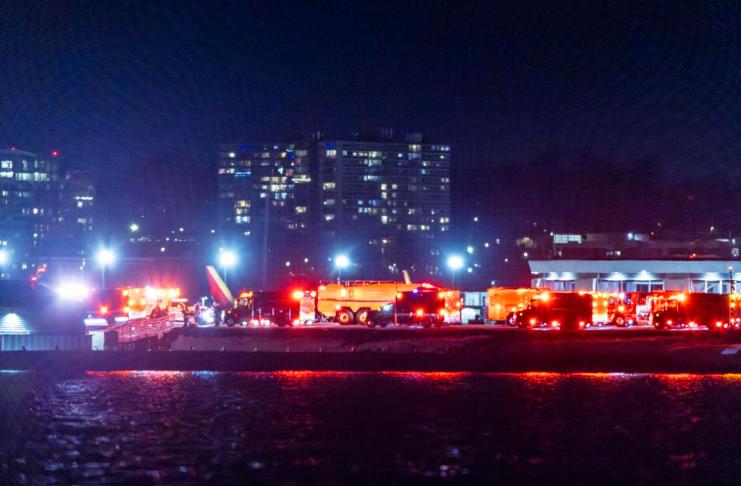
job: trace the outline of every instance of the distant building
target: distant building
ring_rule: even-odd
[[[423,276],[432,276],[441,274],[441,246],[450,229],[450,146],[428,143],[418,134],[396,141],[389,130],[354,139],[343,139],[221,145],[219,152],[218,177],[218,219],[221,232],[245,240],[261,262],[263,275],[271,274],[270,265],[281,267],[283,273],[296,275],[314,273],[326,276],[332,269],[331,257],[340,252],[348,254],[353,262],[362,267],[362,273],[347,272],[348,277],[373,278],[397,274],[404,268]]]
[[[13,148],[0,150],[0,245],[4,250],[6,262],[1,272],[5,277],[13,275],[11,270],[28,270],[34,266],[38,256],[81,255],[89,241],[88,237],[92,230],[92,214],[94,199],[94,185],[88,173],[75,171],[65,171],[55,151],[47,159],[34,153]]]
[[[659,234],[628,232],[624,233],[553,233],[550,248],[541,248],[541,254],[550,258],[534,258],[529,261],[532,286],[559,290],[628,291],[679,290],[697,292],[728,293],[732,287],[737,290],[735,267],[741,268],[736,238],[731,237],[714,237],[706,235],[693,238],[686,235],[664,231]]]
[[[87,250],[90,243],[93,227],[95,192],[95,187],[92,175],[89,171],[71,170],[64,173],[58,183],[58,208],[51,234],[47,252],[56,255],[82,255]]]
[[[531,270],[531,283],[533,287],[567,291],[576,290],[611,292],[622,292],[668,290],[678,290],[695,292],[728,293],[732,289],[741,290],[734,267],[741,268],[740,262],[731,260],[555,260],[532,260],[528,262]]]

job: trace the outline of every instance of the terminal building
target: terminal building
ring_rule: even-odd
[[[659,238],[651,234],[627,233],[622,234],[553,234],[549,258],[530,260],[531,286],[538,288],[548,288],[554,290],[576,290],[618,292],[666,290],[676,290],[693,292],[728,293],[739,288],[735,270],[741,270],[741,262],[735,237],[708,237],[682,240],[677,234]]]

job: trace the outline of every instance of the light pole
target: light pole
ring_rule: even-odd
[[[728,268],[729,276],[729,293],[731,294],[735,293],[735,285],[733,271],[734,270],[733,266],[729,266]]]
[[[465,263],[464,259],[459,255],[452,255],[447,259],[447,264],[451,271],[452,279],[452,288],[455,289],[455,273],[463,267]]]
[[[98,251],[96,258],[98,263],[101,267],[102,277],[102,288],[105,289],[106,287],[106,271],[107,267],[112,265],[116,261],[116,256],[114,252],[109,249],[103,248]]]
[[[338,285],[341,280],[341,273],[342,269],[349,267],[350,261],[346,255],[342,254],[335,257],[335,265],[337,269],[338,273]]]
[[[235,265],[237,261],[237,256],[235,252],[228,250],[220,249],[219,258],[219,264],[224,274],[224,283],[227,284],[227,271]]]

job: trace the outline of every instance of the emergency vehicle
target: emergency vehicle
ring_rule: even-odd
[[[515,313],[514,324],[521,328],[551,328],[565,330],[578,330],[591,326],[593,298],[591,294],[583,292],[554,292],[548,291],[540,293],[533,297],[528,307]]]
[[[88,312],[85,321],[86,326],[106,326],[126,322],[131,319],[139,319],[149,317],[161,317],[169,315],[171,304],[177,301],[181,301],[179,288],[148,287],[104,289],[93,293],[90,300],[91,307]]]
[[[652,302],[651,323],[658,329],[681,327],[696,328],[700,326],[705,326],[711,329],[729,327],[732,315],[731,310],[732,299],[726,294],[694,293],[679,293],[674,295],[653,297]]]
[[[224,310],[224,321],[227,326],[233,326],[237,324],[255,326],[267,326],[276,325],[280,327],[286,327],[300,322],[300,304],[305,292],[301,290],[292,292],[276,291],[257,291],[244,290],[239,293],[236,303]]]
[[[540,290],[529,288],[502,288],[492,287],[487,290],[487,320],[499,323],[505,323],[513,325],[512,318],[516,312],[525,309],[533,298]]]
[[[424,285],[409,291],[398,292],[393,302],[383,305],[379,310],[370,310],[367,322],[368,327],[380,326],[384,327],[390,324],[407,325],[421,325],[426,328],[435,327],[440,327],[445,323],[445,318],[450,311],[446,306],[446,292],[433,287]]]
[[[382,306],[395,302],[396,294],[415,290],[421,287],[433,288],[439,291],[444,291],[445,307],[446,311],[445,320],[449,322],[459,321],[461,305],[459,292],[454,290],[440,288],[428,283],[413,283],[405,270],[404,274],[404,281],[350,281],[339,283],[330,283],[319,285],[316,294],[316,312],[321,317],[334,320],[342,325],[358,324],[367,325],[369,312],[380,310]]]

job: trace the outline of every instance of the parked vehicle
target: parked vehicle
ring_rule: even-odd
[[[578,330],[591,326],[593,300],[591,294],[579,292],[544,292],[533,297],[527,308],[517,312],[514,317],[515,324],[521,328],[542,328],[546,327],[565,330]]]
[[[382,306],[377,310],[370,311],[367,323],[370,327],[379,326],[384,327],[390,324],[407,325],[421,325],[426,328],[443,326],[447,311],[445,301],[446,297],[445,292],[433,287],[422,286],[411,290],[397,293],[393,301]]]
[[[541,291],[537,289],[529,288],[502,288],[492,287],[487,290],[487,319],[496,323],[506,323],[514,326],[513,318],[515,313],[524,309],[528,306],[532,298]]]
[[[652,304],[651,323],[658,329],[681,327],[695,328],[701,326],[705,326],[711,329],[717,328],[728,327],[731,320],[731,300],[727,294],[696,293],[681,293],[676,295],[654,298]]]

